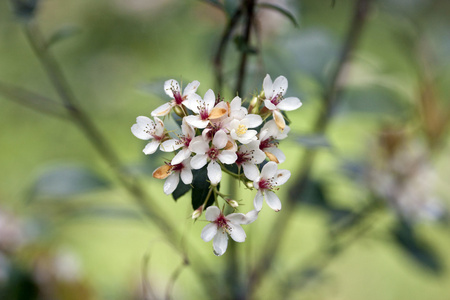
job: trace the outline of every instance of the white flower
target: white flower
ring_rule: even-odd
[[[160,144],[166,136],[164,129],[164,124],[159,118],[155,117],[155,122],[149,118],[144,116],[140,116],[136,118],[136,123],[131,128],[132,133],[138,138],[144,140],[153,140],[147,144],[143,150],[146,155],[151,154],[155,152]]]
[[[205,94],[204,98],[189,99],[185,105],[187,107],[195,113],[195,115],[190,115],[185,117],[186,122],[192,126],[196,128],[205,128],[211,120],[220,118],[227,113],[226,109],[222,107],[214,107],[216,99],[213,91],[210,88]]]
[[[191,143],[190,148],[192,152],[197,154],[192,158],[191,163],[191,167],[194,169],[199,169],[206,165],[208,159],[210,162],[207,167],[207,174],[211,184],[216,185],[220,182],[222,175],[221,167],[217,161],[227,164],[232,164],[236,161],[237,157],[236,152],[229,150],[221,150],[228,144],[228,139],[226,133],[222,131],[218,131],[214,136],[211,146],[205,141],[201,139],[197,139]]]
[[[206,220],[212,222],[204,227],[201,233],[201,238],[206,242],[210,242],[214,237],[213,243],[214,255],[220,256],[224,254],[227,248],[228,242],[228,235],[230,235],[233,240],[237,242],[244,242],[246,238],[245,230],[239,225],[248,224],[257,219],[257,211],[252,211],[245,215],[241,213],[234,213],[224,216],[221,210],[215,206],[211,206],[206,209],[205,216]]]
[[[175,156],[172,160],[170,164],[178,164],[189,157],[190,157],[191,153],[189,146],[192,140],[195,136],[195,130],[191,126],[186,123],[185,119],[183,119],[181,128],[183,134],[179,136],[179,139],[171,139],[166,141],[162,143],[160,149],[165,152],[171,152],[182,148]]]
[[[244,118],[247,114],[247,109],[241,105],[242,103],[241,98],[238,96],[236,96],[229,104],[229,117],[240,120]]]
[[[284,129],[285,130],[280,130],[280,129],[276,124],[274,120],[269,120],[271,121],[266,122],[262,128],[261,131],[267,130],[268,132],[268,136],[270,136],[277,140],[281,140],[285,139],[290,131],[290,127],[286,125]]]
[[[257,211],[261,211],[263,203],[264,198],[269,207],[276,211],[281,210],[281,203],[277,195],[272,191],[277,187],[287,182],[291,175],[290,171],[286,170],[277,170],[277,164],[274,162],[268,162],[262,169],[259,177],[254,180],[253,186],[258,190],[256,195],[254,199],[254,206]]]
[[[273,131],[269,128],[264,128],[264,126],[259,135],[260,144],[259,145],[260,150],[261,150],[266,154],[269,159],[270,160],[277,163],[282,163],[284,162],[286,158],[283,152],[279,149],[278,148],[278,143],[274,138],[272,135]],[[290,127],[286,127],[287,129]]]
[[[160,179],[166,179],[163,189],[164,189],[164,193],[168,195],[174,192],[179,182],[180,176],[183,183],[188,184],[192,183],[193,175],[191,170],[190,163],[191,158],[187,158],[187,159],[178,164],[166,164],[156,169],[153,173],[153,177]]]
[[[173,79],[169,79],[164,84],[164,90],[166,94],[172,98],[172,100],[160,106],[150,113],[153,116],[164,116],[168,114],[174,106],[186,105],[186,100],[194,99],[198,99],[201,97],[195,93],[200,84],[199,81],[194,81],[188,84],[184,90],[183,94],[181,96],[181,91],[179,83]]]
[[[259,126],[262,122],[262,118],[258,115],[253,114],[249,114],[240,120],[236,119],[232,120],[229,125],[230,134],[232,138],[239,141],[240,143],[245,144],[257,139],[256,137],[257,131],[255,130],[250,130],[247,128],[254,128]]]
[[[252,142],[240,146],[237,152],[237,158],[236,163],[238,167],[242,166],[245,176],[250,180],[255,180],[259,175],[259,168],[255,165],[263,162],[266,156],[264,152],[259,149],[259,141],[252,141]]]
[[[272,111],[273,117],[278,127],[283,131],[286,125],[284,118],[280,110],[291,111],[299,108],[302,104],[300,100],[296,97],[292,97],[284,98],[284,96],[288,87],[288,81],[284,76],[280,76],[272,83],[271,76],[267,74],[263,82],[263,86],[265,97],[264,103],[266,108]]]

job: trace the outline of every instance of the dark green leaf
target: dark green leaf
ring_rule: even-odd
[[[17,17],[24,20],[28,21],[30,19],[34,17],[38,4],[39,0],[11,0],[13,10]]]
[[[259,3],[258,5],[259,7],[271,9],[276,11],[280,13],[286,17],[292,22],[295,27],[299,27],[299,25],[295,17],[291,12],[284,8],[270,3]]]
[[[108,187],[108,182],[87,168],[82,166],[72,165],[67,165],[65,166],[57,166],[47,170],[38,177],[31,190],[30,199],[48,199],[55,200],[64,199],[84,193],[92,192],[101,189]]]
[[[172,192],[172,196],[175,201],[177,200],[185,194],[192,188],[191,185],[187,185],[180,181],[177,187],[173,193]]]
[[[51,35],[47,42],[46,47],[48,48],[59,42],[63,40],[71,37],[77,34],[81,31],[79,27],[78,27],[70,25],[63,27],[59,29]]]
[[[413,227],[405,222],[400,222],[397,226],[393,231],[393,234],[399,246],[418,264],[426,269],[435,273],[439,273],[443,271],[443,267],[441,261],[428,245],[423,241],[419,239],[414,231]]]
[[[194,176],[192,184],[192,191],[191,198],[192,206],[194,210],[200,207],[206,202],[205,208],[211,205],[214,201],[214,195],[211,191],[209,198],[208,196],[210,189],[210,184],[207,175],[207,166],[205,165],[204,167],[198,170],[193,174]]]
[[[328,140],[324,135],[318,134],[315,135],[313,134],[309,135],[299,136],[296,139],[296,141],[306,148],[330,148],[331,146]]]
[[[67,111],[65,107],[61,104],[50,99],[25,89],[20,88],[12,86],[2,83],[0,83],[0,95],[12,101],[31,108],[39,111],[45,113],[55,116],[63,118],[67,118]]]

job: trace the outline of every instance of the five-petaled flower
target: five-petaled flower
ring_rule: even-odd
[[[271,208],[275,211],[281,210],[281,202],[277,195],[272,191],[279,186],[287,182],[291,175],[290,171],[286,170],[278,170],[276,162],[269,162],[262,168],[260,176],[255,179],[253,185],[257,189],[257,193],[254,199],[254,206],[257,211],[261,211],[263,203],[263,199],[265,199],[267,204]]]
[[[165,194],[169,195],[173,193],[178,185],[180,177],[184,184],[191,184],[193,179],[193,175],[191,170],[190,163],[191,158],[187,158],[187,159],[177,164],[166,163],[166,164],[156,169],[153,173],[153,177],[159,179],[166,179],[163,189]]]
[[[144,140],[152,140],[145,147],[142,151],[146,154],[153,154],[157,149],[159,145],[163,142],[166,137],[166,134],[164,130],[164,124],[159,118],[155,117],[155,122],[149,118],[144,116],[140,116],[136,118],[136,123],[131,128],[132,133],[138,138]]]
[[[164,90],[166,94],[172,98],[172,100],[160,106],[151,112],[151,116],[164,116],[170,113],[171,109],[176,106],[186,105],[187,100],[193,100],[198,99],[201,97],[195,93],[200,83],[199,81],[194,81],[188,84],[184,90],[182,95],[179,83],[173,79],[169,79],[164,84]]]
[[[228,234],[235,242],[244,242],[246,238],[245,230],[239,225],[244,225],[249,224],[256,220],[258,212],[252,211],[246,214],[238,213],[234,213],[224,216],[221,210],[216,206],[211,206],[206,209],[205,216],[206,220],[211,222],[204,227],[201,233],[201,238],[206,242],[210,242],[214,237],[213,243],[213,247],[215,255],[220,256],[224,254],[228,245]]]
[[[300,100],[296,97],[292,97],[284,98],[284,96],[288,87],[288,81],[284,76],[280,76],[276,78],[274,82],[272,82],[270,75],[267,74],[263,82],[263,88],[265,96],[264,104],[266,108],[272,111],[273,118],[278,127],[283,131],[286,125],[283,115],[279,110],[290,111],[295,110],[299,108],[302,104]]]

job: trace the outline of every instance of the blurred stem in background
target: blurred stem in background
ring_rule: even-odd
[[[295,212],[294,205],[301,198],[307,184],[315,158],[317,153],[315,149],[307,149],[300,164],[298,176],[292,180],[288,197],[284,203],[283,217],[277,218],[273,227],[267,238],[265,245],[261,248],[265,250],[262,255],[257,261],[257,263],[251,271],[249,279],[247,293],[249,298],[251,298],[266,273],[272,266],[283,237],[283,233],[286,229]],[[371,0],[356,0],[352,21],[349,25],[349,29],[336,66],[330,77],[330,80],[323,93],[323,109],[316,122],[315,129],[317,133],[324,133],[332,116],[333,109],[336,105],[339,98],[340,88],[343,82],[343,76],[346,64],[350,58],[360,38],[369,13],[370,4]],[[335,236],[340,235],[337,231]],[[300,286],[302,283],[297,282]]]

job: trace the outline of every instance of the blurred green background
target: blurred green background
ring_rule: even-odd
[[[155,294],[162,298],[169,278],[182,260],[181,255],[164,241],[164,235],[150,222],[144,219],[124,189],[118,185],[111,171],[78,128],[66,120],[50,117],[13,102],[0,94],[0,225],[4,223],[0,244],[12,243],[13,252],[5,248],[0,257],[0,288],[15,287],[32,292],[33,283],[24,289],[18,282],[38,282],[49,291],[38,299],[140,299],[143,261],[149,255],[148,280]],[[224,13],[204,1],[84,0],[41,0],[36,16],[45,37],[62,29],[71,36],[56,43],[51,48],[79,101],[132,172],[138,175],[169,221],[174,223],[185,239],[196,244],[195,254],[220,273],[227,260],[212,254],[210,243],[205,243],[199,238],[204,221],[193,223],[188,195],[176,202],[162,192],[162,183],[151,177],[151,172],[163,162],[163,155],[146,156],[141,152],[144,145],[129,131],[137,116],[146,115],[168,99],[163,92],[163,81],[172,78],[187,83],[193,80],[200,80],[199,95],[214,87],[212,60],[226,21]],[[320,148],[312,173],[325,187],[324,196],[338,208],[350,210],[365,202],[370,193],[365,175],[347,176],[342,167],[346,162],[366,166],[369,157],[378,156],[373,145],[385,124],[408,131],[414,142],[428,147],[432,129],[427,120],[437,120],[436,116],[424,116],[421,88],[432,86],[436,110],[445,116],[450,104],[450,6],[448,1],[415,0],[411,1],[381,0],[374,3],[343,83],[345,88],[326,134],[330,147]],[[395,212],[387,208],[377,214],[372,228],[333,260],[317,280],[297,293],[288,272],[302,265],[329,239],[329,214],[300,198],[294,218],[287,228],[276,263],[257,291],[255,299],[272,299],[284,294],[279,289],[292,289],[290,299],[450,299],[449,226],[445,220],[414,223],[415,233],[431,250],[416,256],[399,244],[392,235],[397,219]],[[303,107],[287,115],[292,121],[292,137],[279,144],[288,158],[282,166],[296,175],[306,143],[298,138],[313,132],[313,122],[319,113],[323,86],[335,64],[353,13],[354,1],[278,1],[279,5],[287,7],[298,20],[298,28],[276,11],[259,10],[261,54],[250,59],[245,98],[260,88],[265,74],[286,76],[289,81],[289,95],[300,97]],[[14,15],[9,1],[0,1],[0,82],[22,87],[57,100],[57,96],[24,36],[21,23]],[[448,205],[450,166],[448,135],[445,127],[437,137],[438,143],[427,156],[437,180],[432,193],[444,207]],[[265,208],[256,222],[246,227],[247,241],[236,246],[240,259],[252,263],[262,251],[261,245],[275,218],[283,218],[283,210],[276,214]],[[182,272],[174,288],[173,299],[208,299],[188,266]],[[232,43],[225,59],[226,84],[233,86],[238,54]],[[254,193],[241,189],[237,197],[245,203],[243,212],[250,210]],[[223,93],[228,101],[234,94],[231,88]],[[279,193],[282,201],[289,188],[283,186]],[[75,187],[65,187],[62,178],[69,179]],[[30,299],[24,291],[18,299]],[[5,292],[5,299],[14,299]]]

